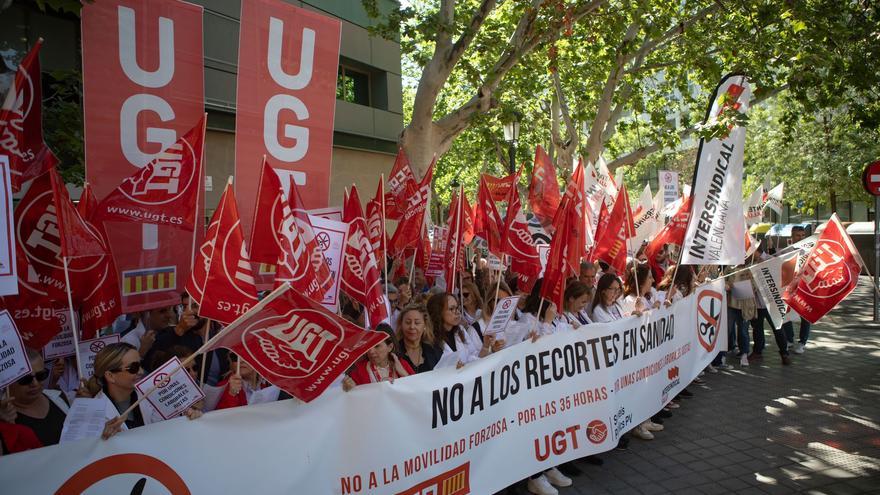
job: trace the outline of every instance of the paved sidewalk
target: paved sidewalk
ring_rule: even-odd
[[[695,397],[684,401],[673,417],[665,420],[666,431],[655,433],[656,439],[649,442],[632,439],[629,450],[603,453],[604,467],[576,463],[585,473],[575,478],[574,487],[560,489],[560,495],[591,494],[710,494],[739,493],[880,494],[880,326],[871,322],[872,309],[871,286],[864,276],[859,287],[842,305],[814,326],[804,355],[792,355],[794,364],[783,368],[769,327],[763,362],[703,376],[707,384],[689,386]],[[522,483],[511,490],[514,494],[528,493]]]

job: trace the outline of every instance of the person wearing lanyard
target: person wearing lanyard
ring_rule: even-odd
[[[377,327],[377,331],[386,333],[387,338],[374,346],[367,352],[367,359],[359,361],[354,367],[350,374],[344,378],[342,383],[344,391],[349,391],[357,385],[361,385],[386,381],[392,382],[396,379],[412,375],[414,371],[407,361],[398,357],[394,352],[394,335],[389,325],[381,324]]]
[[[591,294],[591,288],[585,283],[578,281],[573,281],[567,285],[564,294],[564,311],[561,316],[574,329],[592,323],[592,322],[583,311],[590,302]]]

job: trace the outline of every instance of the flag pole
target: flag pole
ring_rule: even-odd
[[[276,289],[252,307],[247,312],[243,313],[234,321],[228,325],[206,342],[192,354],[182,361],[179,367],[174,369],[169,373],[169,377],[187,367],[196,357],[209,351],[215,342],[226,335],[238,326],[252,312],[260,311],[267,305],[275,299],[290,289],[290,284],[286,282]],[[146,398],[159,388],[158,384],[155,384],[125,410],[116,418],[125,418],[130,413]]]
[[[388,301],[388,286],[390,282],[388,278],[388,263],[385,228],[385,208],[384,173],[380,174],[381,218],[381,242],[382,248],[384,276],[385,286],[384,285],[385,293],[385,300]]]
[[[81,381],[85,379],[81,362],[81,358],[79,348],[79,329],[76,320],[73,305],[68,266],[68,259],[67,255],[62,257],[68,303],[69,315],[73,336],[76,363],[78,375]]]
[[[199,203],[201,196],[201,190],[205,185],[204,181],[205,173],[204,161],[205,153],[205,144],[207,116],[207,112],[203,113],[202,130],[202,151],[199,162],[200,171],[198,181],[198,186],[196,189],[196,210],[195,219],[196,223],[193,227],[193,231],[191,251],[191,259],[190,268],[192,272],[195,263],[197,237],[199,226],[203,223],[203,219],[199,217]],[[191,294],[188,300],[187,309],[191,311],[193,297]]]
[[[458,200],[454,233],[455,237],[455,247],[453,251],[453,259],[452,261],[454,273],[453,272],[452,280],[447,282],[452,284],[450,289],[447,291],[451,294],[454,294],[455,288],[455,272],[457,272],[458,256],[460,252],[460,247],[462,239],[459,236],[461,218],[463,201],[462,194],[463,186],[459,185]],[[453,232],[450,231],[448,239],[451,239]],[[462,300],[460,296],[458,300]]]

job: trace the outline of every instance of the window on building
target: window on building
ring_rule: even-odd
[[[336,95],[337,99],[361,105],[370,106],[370,77],[369,73],[361,71],[342,65],[339,68]]]

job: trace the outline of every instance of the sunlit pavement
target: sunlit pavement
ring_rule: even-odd
[[[689,386],[695,397],[685,400],[652,441],[631,440],[629,451],[614,451],[599,455],[606,461],[601,468],[577,461],[584,474],[574,477],[574,486],[560,489],[560,494],[706,494],[737,493],[880,494],[880,325],[872,323],[872,285],[864,276],[858,288],[840,306],[813,327],[805,354],[792,356],[793,364],[783,368],[770,328],[765,331],[767,344],[763,361],[742,368],[737,362],[733,368],[716,374],[704,373],[705,384]],[[510,488],[508,493],[528,493],[522,483]]]

